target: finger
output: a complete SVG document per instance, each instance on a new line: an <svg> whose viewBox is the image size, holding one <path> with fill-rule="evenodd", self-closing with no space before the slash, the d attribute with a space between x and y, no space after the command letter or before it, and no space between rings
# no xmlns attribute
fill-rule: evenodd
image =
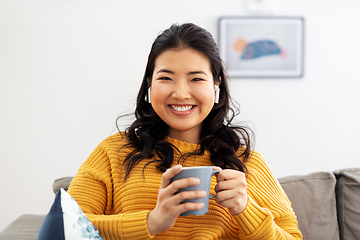
<svg viewBox="0 0 360 240"><path fill-rule="evenodd" d="M199 183L200 185L200 179L191 177L192 178L185 178L177 180L171 183L168 188L168 193L172 195L176 193L179 189L185 188L198 185Z"/></svg>
<svg viewBox="0 0 360 240"><path fill-rule="evenodd" d="M161 188L166 188L170 183L172 178L180 172L181 172L182 167L181 165L177 165L171 168L166 170L165 173L163 173L161 182L160 187Z"/></svg>
<svg viewBox="0 0 360 240"><path fill-rule="evenodd" d="M202 209L204 207L204 203L200 202L188 202L177 205L173 209L172 207L171 214L177 217L181 216L179 215L187 211L191 211L198 210Z"/></svg>
<svg viewBox="0 0 360 240"><path fill-rule="evenodd" d="M220 171L223 169L217 166L213 166L212 169L214 171Z"/></svg>
<svg viewBox="0 0 360 240"><path fill-rule="evenodd" d="M188 202L181 204L179 207L179 216L182 212L183 213L187 211L190 211L199 210L203 208L204 207L204 203L200 202L193 203L189 202Z"/></svg>
<svg viewBox="0 0 360 240"><path fill-rule="evenodd" d="M220 204L222 202L227 200L232 199L236 196L238 192L237 192L233 190L228 190L224 191L221 191L216 194L215 201Z"/></svg>
<svg viewBox="0 0 360 240"><path fill-rule="evenodd" d="M242 172L236 170L230 169L224 169L226 170L222 170L217 176L217 182L226 181L232 179L236 179L234 178L240 177L244 179L245 179L245 174Z"/></svg>
<svg viewBox="0 0 360 240"><path fill-rule="evenodd" d="M173 200L175 204L179 204L185 200L190 200L195 199L202 198L206 196L206 191L184 191L179 193L178 192L175 196L174 194Z"/></svg>
<svg viewBox="0 0 360 240"><path fill-rule="evenodd" d="M178 212L177 212L179 215L187 211L199 210L204 207L204 203L200 202L187 202L183 203L184 200L189 200L194 199L201 198L206 196L206 191L185 191L175 195L174 198L176 200L177 204L176 208Z"/></svg>
<svg viewBox="0 0 360 240"><path fill-rule="evenodd" d="M217 192L229 190L233 189L238 187L238 188L243 186L244 188L246 185L237 179L232 179L230 180L218 182L216 186L215 187L215 192Z"/></svg>
<svg viewBox="0 0 360 240"><path fill-rule="evenodd" d="M204 205L198 202L197 203L193 202L189 202L183 203L184 200L189 200L194 199L201 198L206 196L206 191L184 191L172 196L168 198L165 204L166 205L165 207L172 215L177 216L186 211L201 209Z"/></svg>

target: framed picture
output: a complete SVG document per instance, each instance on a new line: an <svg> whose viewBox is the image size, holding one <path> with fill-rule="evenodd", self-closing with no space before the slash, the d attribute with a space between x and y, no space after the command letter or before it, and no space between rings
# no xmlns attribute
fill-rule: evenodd
<svg viewBox="0 0 360 240"><path fill-rule="evenodd" d="M304 36L304 19L300 17L224 17L219 19L219 45L221 58L225 63L230 77L249 78L298 78L303 76Z"/></svg>

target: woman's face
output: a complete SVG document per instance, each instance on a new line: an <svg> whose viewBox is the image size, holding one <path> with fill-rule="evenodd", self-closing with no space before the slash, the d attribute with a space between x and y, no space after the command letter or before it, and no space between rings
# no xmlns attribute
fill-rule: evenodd
<svg viewBox="0 0 360 240"><path fill-rule="evenodd" d="M155 66L152 79L150 96L153 109L164 122L170 127L169 136L179 140L196 143L198 142L202 123L213 107L215 98L214 83L209 60L196 50L190 49L183 49L181 50L168 50L160 54L155 61Z"/></svg>

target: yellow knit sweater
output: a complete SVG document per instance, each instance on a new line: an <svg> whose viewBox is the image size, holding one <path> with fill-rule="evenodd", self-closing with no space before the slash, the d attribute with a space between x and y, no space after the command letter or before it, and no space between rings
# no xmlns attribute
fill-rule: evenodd
<svg viewBox="0 0 360 240"><path fill-rule="evenodd" d="M143 168L148 161L144 160L134 167L126 181L124 181L124 169L122 165L124 157L131 151L127 148L119 150L126 142L119 133L106 139L99 145L82 165L72 182L68 191L78 203L90 220L105 239L237 239L303 239L298 228L297 220L287 196L271 172L261 156L256 151L246 164L249 171L247 178L248 203L245 209L241 214L233 216L224 208L211 199L208 213L201 216L193 216L179 217L174 225L169 231L153 236L149 234L147 227L147 216L150 211L155 208L162 173L156 169L154 164L148 165L143 173ZM202 156L189 158L181 165L185 167L194 166L212 166L208 152ZM182 153L195 150L197 145L184 142L169 138L168 141L175 145ZM211 190L211 194L215 194L214 189L217 180L213 176ZM174 164L178 164L174 159Z"/></svg>

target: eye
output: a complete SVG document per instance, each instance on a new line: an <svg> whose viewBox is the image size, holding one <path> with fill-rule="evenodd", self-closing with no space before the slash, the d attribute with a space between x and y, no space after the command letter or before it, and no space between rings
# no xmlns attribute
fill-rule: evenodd
<svg viewBox="0 0 360 240"><path fill-rule="evenodd" d="M204 79L199 78L195 78L191 80L193 82L204 81Z"/></svg>
<svg viewBox="0 0 360 240"><path fill-rule="evenodd" d="M157 79L162 80L164 80L171 81L172 79L168 77L161 77Z"/></svg>

